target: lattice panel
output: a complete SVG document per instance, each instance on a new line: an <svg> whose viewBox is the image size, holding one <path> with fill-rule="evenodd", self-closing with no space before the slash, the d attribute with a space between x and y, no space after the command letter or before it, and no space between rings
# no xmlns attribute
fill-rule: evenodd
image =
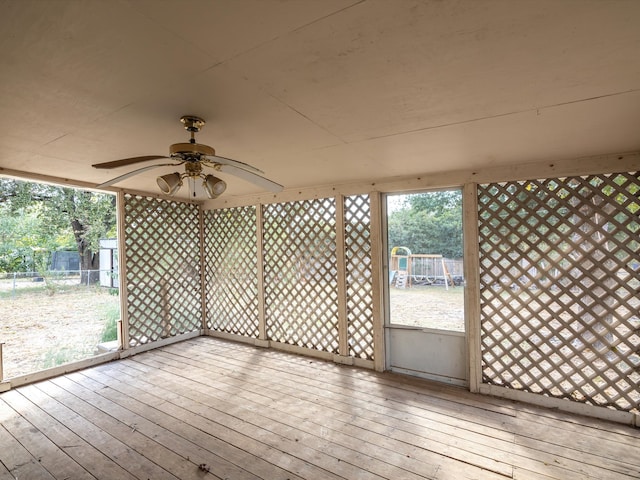
<svg viewBox="0 0 640 480"><path fill-rule="evenodd" d="M640 397L640 302L638 295L640 284L639 226L640 204L640 175L636 173L589 176L483 185L479 186L479 210L483 380L488 383L621 410L638 412Z"/></svg>
<svg viewBox="0 0 640 480"><path fill-rule="evenodd" d="M328 198L266 205L264 209L264 244L265 310L267 322L267 334L269 339L306 348L338 353L338 322L335 199Z"/></svg>
<svg viewBox="0 0 640 480"><path fill-rule="evenodd" d="M349 354L356 357L374 360L373 316L373 290L371 256L371 217L369 195L356 195L344 198L345 224L345 256L347 287L347 314L349 341Z"/></svg>
<svg viewBox="0 0 640 480"><path fill-rule="evenodd" d="M257 338L259 333L258 321L258 288L256 210L255 206L242 207L209 211L204 212L205 279L206 319L207 327L211 329L250 337Z"/></svg>
<svg viewBox="0 0 640 480"><path fill-rule="evenodd" d="M189 332L199 330L201 326L200 234L199 211L197 205L126 194L124 209L124 227L128 317L130 346L134 346Z"/></svg>

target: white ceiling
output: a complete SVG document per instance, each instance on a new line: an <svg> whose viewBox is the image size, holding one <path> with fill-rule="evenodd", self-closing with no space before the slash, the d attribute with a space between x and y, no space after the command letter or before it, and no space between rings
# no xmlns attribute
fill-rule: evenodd
<svg viewBox="0 0 640 480"><path fill-rule="evenodd" d="M393 177L640 150L640 0L321 0L0 0L0 168L99 184L136 167L96 171L91 164L140 155L168 154L169 144L188 141L179 119L183 114L195 114L208 120L197 141L213 146L219 155L250 163L287 188L376 180ZM156 176L176 169L164 167L123 181L116 186L157 193ZM253 184L221 174L229 185L226 196L260 192Z"/></svg>

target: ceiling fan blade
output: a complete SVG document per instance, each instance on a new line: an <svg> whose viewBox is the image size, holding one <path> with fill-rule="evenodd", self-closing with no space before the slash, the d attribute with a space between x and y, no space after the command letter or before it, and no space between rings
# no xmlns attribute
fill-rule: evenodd
<svg viewBox="0 0 640 480"><path fill-rule="evenodd" d="M231 174L248 181L269 191L276 193L282 191L284 187L281 185L266 178L241 168L239 168L233 165L225 164L221 164L216 168L220 171Z"/></svg>
<svg viewBox="0 0 640 480"><path fill-rule="evenodd" d="M113 161L96 164L92 165L92 167L102 169L108 169L120 167L142 162L147 161L165 158L170 158L165 156L151 155L153 156L143 156L127 158Z"/></svg>
<svg viewBox="0 0 640 480"><path fill-rule="evenodd" d="M97 185L96 188L102 188L110 186L121 181L145 171L160 167L169 166L178 166L183 164L184 162L179 163L171 163L157 164L144 167L137 169L119 176L101 184ZM164 158L163 156L159 158Z"/></svg>
<svg viewBox="0 0 640 480"><path fill-rule="evenodd" d="M212 159L211 162L218 164L227 165L237 167L255 173L264 174L265 172L244 162L239 161L227 158L213 155L207 157L207 159Z"/></svg>

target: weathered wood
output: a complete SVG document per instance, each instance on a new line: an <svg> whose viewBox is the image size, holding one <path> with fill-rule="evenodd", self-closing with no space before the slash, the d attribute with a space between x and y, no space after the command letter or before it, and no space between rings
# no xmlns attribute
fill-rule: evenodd
<svg viewBox="0 0 640 480"><path fill-rule="evenodd" d="M338 323L338 334L339 344L338 351L339 355L345 357L349 355L348 336L348 317L347 310L346 263L345 258L346 254L345 249L345 217L344 196L337 194L335 203L336 207L336 251L337 283Z"/></svg>
<svg viewBox="0 0 640 480"><path fill-rule="evenodd" d="M595 434L590 434L590 430L578 432L574 431L570 434L562 435L562 424L571 429L575 425L572 421L566 422L567 417L563 417L563 421L560 425L557 418L543 427L545 432L549 432L549 440L542 443L547 446L546 452L550 455L565 457L559 460L555 457L550 457L538 463L538 467L546 471L550 468L543 464L552 462L553 467L566 468L564 463L568 463L577 474L581 474L580 465L573 460L578 453L569 449L564 451L554 439L561 438L566 445L571 445L577 441L589 446L588 453L596 458L600 455L602 442L597 440L602 432L600 431ZM449 403L448 411L442 410L446 415L435 418L436 424L428 427L438 429L441 425L454 421L459 421L458 428L464 429L477 422L486 423L490 430L478 432L489 441L486 446L498 455L510 454L508 448L501 453L499 445L495 438L496 432L495 425L500 425L504 422L501 417L489 412L475 411L461 405L456 405L455 418L450 418L451 412L451 403ZM402 389L390 386L390 390L381 392L384 397L383 407L396 395L396 401L406 403L413 404L420 409L412 411L412 418L414 422L420 423L426 412L421 412L425 398L421 398L417 401L411 403L409 398L416 398L415 395L403 400L403 395L397 395ZM520 438L524 443L529 439L536 439L540 434L541 424L535 421L530 422L519 420L513 420L513 432L516 436L516 440ZM632 449L627 451L626 459L634 458L635 464L622 462L618 465L614 460L614 470L627 475L634 475L638 473L638 463ZM352 411L358 400L362 398L362 405L368 408L381 400L369 397L363 392L358 392L355 398L344 400L345 405L348 405L347 411ZM357 369L347 369L328 364L316 362L312 366L302 358L303 368L308 368L310 379L314 379L318 376L317 372L319 366L324 366L327 370L352 371ZM317 403L323 392L332 391L331 383L327 384L323 374L323 380L316 383L318 388L310 393ZM312 381L301 383L299 378L292 380L289 384L292 390L283 394L288 395L294 395L302 389L306 389L307 384ZM229 357L224 359L224 363L236 361L243 364L243 356L235 346L231 348L232 352L228 353ZM615 451L624 454L626 446L617 442L612 444L612 458L616 458ZM259 378L253 379L245 375L247 370L243 368L244 376L243 381L251 379L250 383L265 392L265 387L260 385ZM385 418L396 415L396 411L388 412L381 410L374 410L378 418ZM637 432L620 426L603 423L613 429L622 428L624 432L633 433ZM290 364L283 363L278 371L278 376L290 368ZM263 376L269 366L269 362L263 361L260 366ZM461 396L470 396L482 403L483 397L467 393ZM434 411L438 406L446 404L437 400L436 405L426 407ZM607 472L602 472L600 478L616 478L617 473L607 477ZM335 380L336 387L345 383L347 380ZM375 376L373 372L364 371L363 374L367 376ZM217 351L215 357L226 356L223 352ZM209 360L205 361L199 356L205 367L209 364ZM288 384L281 379L277 387ZM545 409L539 409L538 416L545 413ZM429 412L427 418L432 417L436 412ZM447 435L456 435L450 431L444 430ZM637 444L640 434L632 438L634 438ZM195 355L192 351L188 349L189 355ZM214 369L219 369L222 365L216 365ZM268 351L266 357L273 356ZM465 433L463 438L467 438L469 433ZM394 425L394 429L398 429L398 425ZM539 445L537 449L544 451ZM405 411L406 407L398 410ZM230 378L227 373L225 379ZM448 389L453 393L455 389ZM471 428L478 428L477 425ZM466 410L469 418L465 414ZM513 414L509 415L513 419ZM483 417L487 420L482 421Z"/></svg>
<svg viewBox="0 0 640 480"><path fill-rule="evenodd" d="M476 184L466 184L463 189L463 205L464 277L466 282L464 303L465 321L465 326L467 338L467 349L469 373L468 378L470 391L476 393L479 389L482 379L481 337L479 283L479 255L477 237L478 239L477 189Z"/></svg>
<svg viewBox="0 0 640 480"><path fill-rule="evenodd" d="M41 432L33 427L27 420L10 407L4 401L0 400L0 418L2 418L2 426L24 449L30 453L37 463L55 478L94 479L90 474ZM0 454L0 465L8 467L12 472L15 478L42 478L34 476L30 477L16 467L22 461L20 457L24 457L24 452L16 454L15 447L10 446L12 442L5 434L0 440L0 451L4 451L4 456L9 452L13 452L11 455L14 465Z"/></svg>
<svg viewBox="0 0 640 480"><path fill-rule="evenodd" d="M127 251L124 232L125 232L125 194L121 190L117 195L117 218L118 254L119 288L120 308L120 319L122 327L121 338L121 348L126 349L130 348L129 326L128 313L128 290L126 278L127 274Z"/></svg>
<svg viewBox="0 0 640 480"><path fill-rule="evenodd" d="M66 422L64 415L59 417L53 412L47 409L45 405L41 405L37 400L25 397L22 393L31 387L21 387L20 390L12 390L3 394L1 398L45 436L66 454L83 467L96 478L116 478L126 480L135 480L136 477L117 464L112 457L107 456L96 446L85 441L78 435L70 429ZM98 435L91 441L97 444L101 443Z"/></svg>
<svg viewBox="0 0 640 480"><path fill-rule="evenodd" d="M384 309L384 286L387 277L384 271L384 266L382 260L386 255L383 251L382 211L381 198L379 192L370 192L371 212L371 266L372 272L373 326L374 348L374 367L376 371L383 371L386 366L386 359L384 333L385 316Z"/></svg>
<svg viewBox="0 0 640 480"><path fill-rule="evenodd" d="M366 478L375 479L539 479L596 478L606 480L640 478L640 459L637 454L640 430L496 398L489 398L453 387L394 374L383 373L207 337L200 337L0 394L0 445L17 448L26 468L43 468L52 476L24 476L20 478L85 478L68 470L80 468L95 478L217 478L281 480ZM0 465L0 479L9 478ZM210 472L199 470L199 464L205 464Z"/></svg>
<svg viewBox="0 0 640 480"><path fill-rule="evenodd" d="M201 479L201 474L198 468L199 464L208 464L211 472L221 478L252 480L258 478L213 454L204 455L203 450L196 445L160 427L143 417L123 408L94 392L66 378L60 378L37 385L37 387L81 416L88 419L97 427L108 433L170 473L181 479Z"/></svg>
<svg viewBox="0 0 640 480"><path fill-rule="evenodd" d="M493 478L491 472L511 476L511 467L494 459L490 461L472 452L440 444L433 448L424 444L424 438L418 435L409 440L408 435L399 439L393 438L360 425L352 426L348 424L359 422L349 415L344 421L333 421L335 413L329 409L330 415L319 415L308 406L314 405L314 401L302 402L298 401L279 407L285 399L292 397L298 392L294 384L283 383L289 388L283 388L266 401L259 401L268 395L263 386L252 392L237 384L225 387L216 382L216 388L211 388L204 383L211 372L203 374L197 373L188 376L188 385L193 399L209 398L208 404L215 404L227 412L232 411L245 421L260 425L283 436L287 435L304 440L306 444L315 444L321 441L330 440L338 445L332 450L342 462L355 462L358 467L383 476L387 475L386 464L391 462L394 467L404 469L403 478L412 478L411 473L419 475L427 473L434 464L446 466L448 470L481 478ZM162 370L156 370L158 375L168 382L176 370L168 358ZM237 408L226 404L233 395L243 398L243 407ZM430 442L451 443L443 436L438 439L436 432L430 431ZM258 410L263 415L259 418L244 411L246 404L251 411ZM252 381L247 383L245 388L251 388ZM462 462L454 462L449 457L456 458ZM228 373L223 376L225 381L230 377ZM489 472L480 473L479 467ZM359 420L360 414L353 411ZM321 439L315 438L320 433Z"/></svg>

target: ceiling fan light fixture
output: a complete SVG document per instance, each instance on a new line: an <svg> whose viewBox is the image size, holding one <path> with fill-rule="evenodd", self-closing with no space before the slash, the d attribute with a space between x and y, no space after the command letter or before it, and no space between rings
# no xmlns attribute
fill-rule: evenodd
<svg viewBox="0 0 640 480"><path fill-rule="evenodd" d="M174 195L182 185L182 180L180 174L176 172L172 173L157 177L157 183L160 189L164 194L169 195Z"/></svg>
<svg viewBox="0 0 640 480"><path fill-rule="evenodd" d="M206 175L203 182L203 186L207 194L210 199L214 199L221 195L225 191L227 186L224 181L212 175Z"/></svg>

